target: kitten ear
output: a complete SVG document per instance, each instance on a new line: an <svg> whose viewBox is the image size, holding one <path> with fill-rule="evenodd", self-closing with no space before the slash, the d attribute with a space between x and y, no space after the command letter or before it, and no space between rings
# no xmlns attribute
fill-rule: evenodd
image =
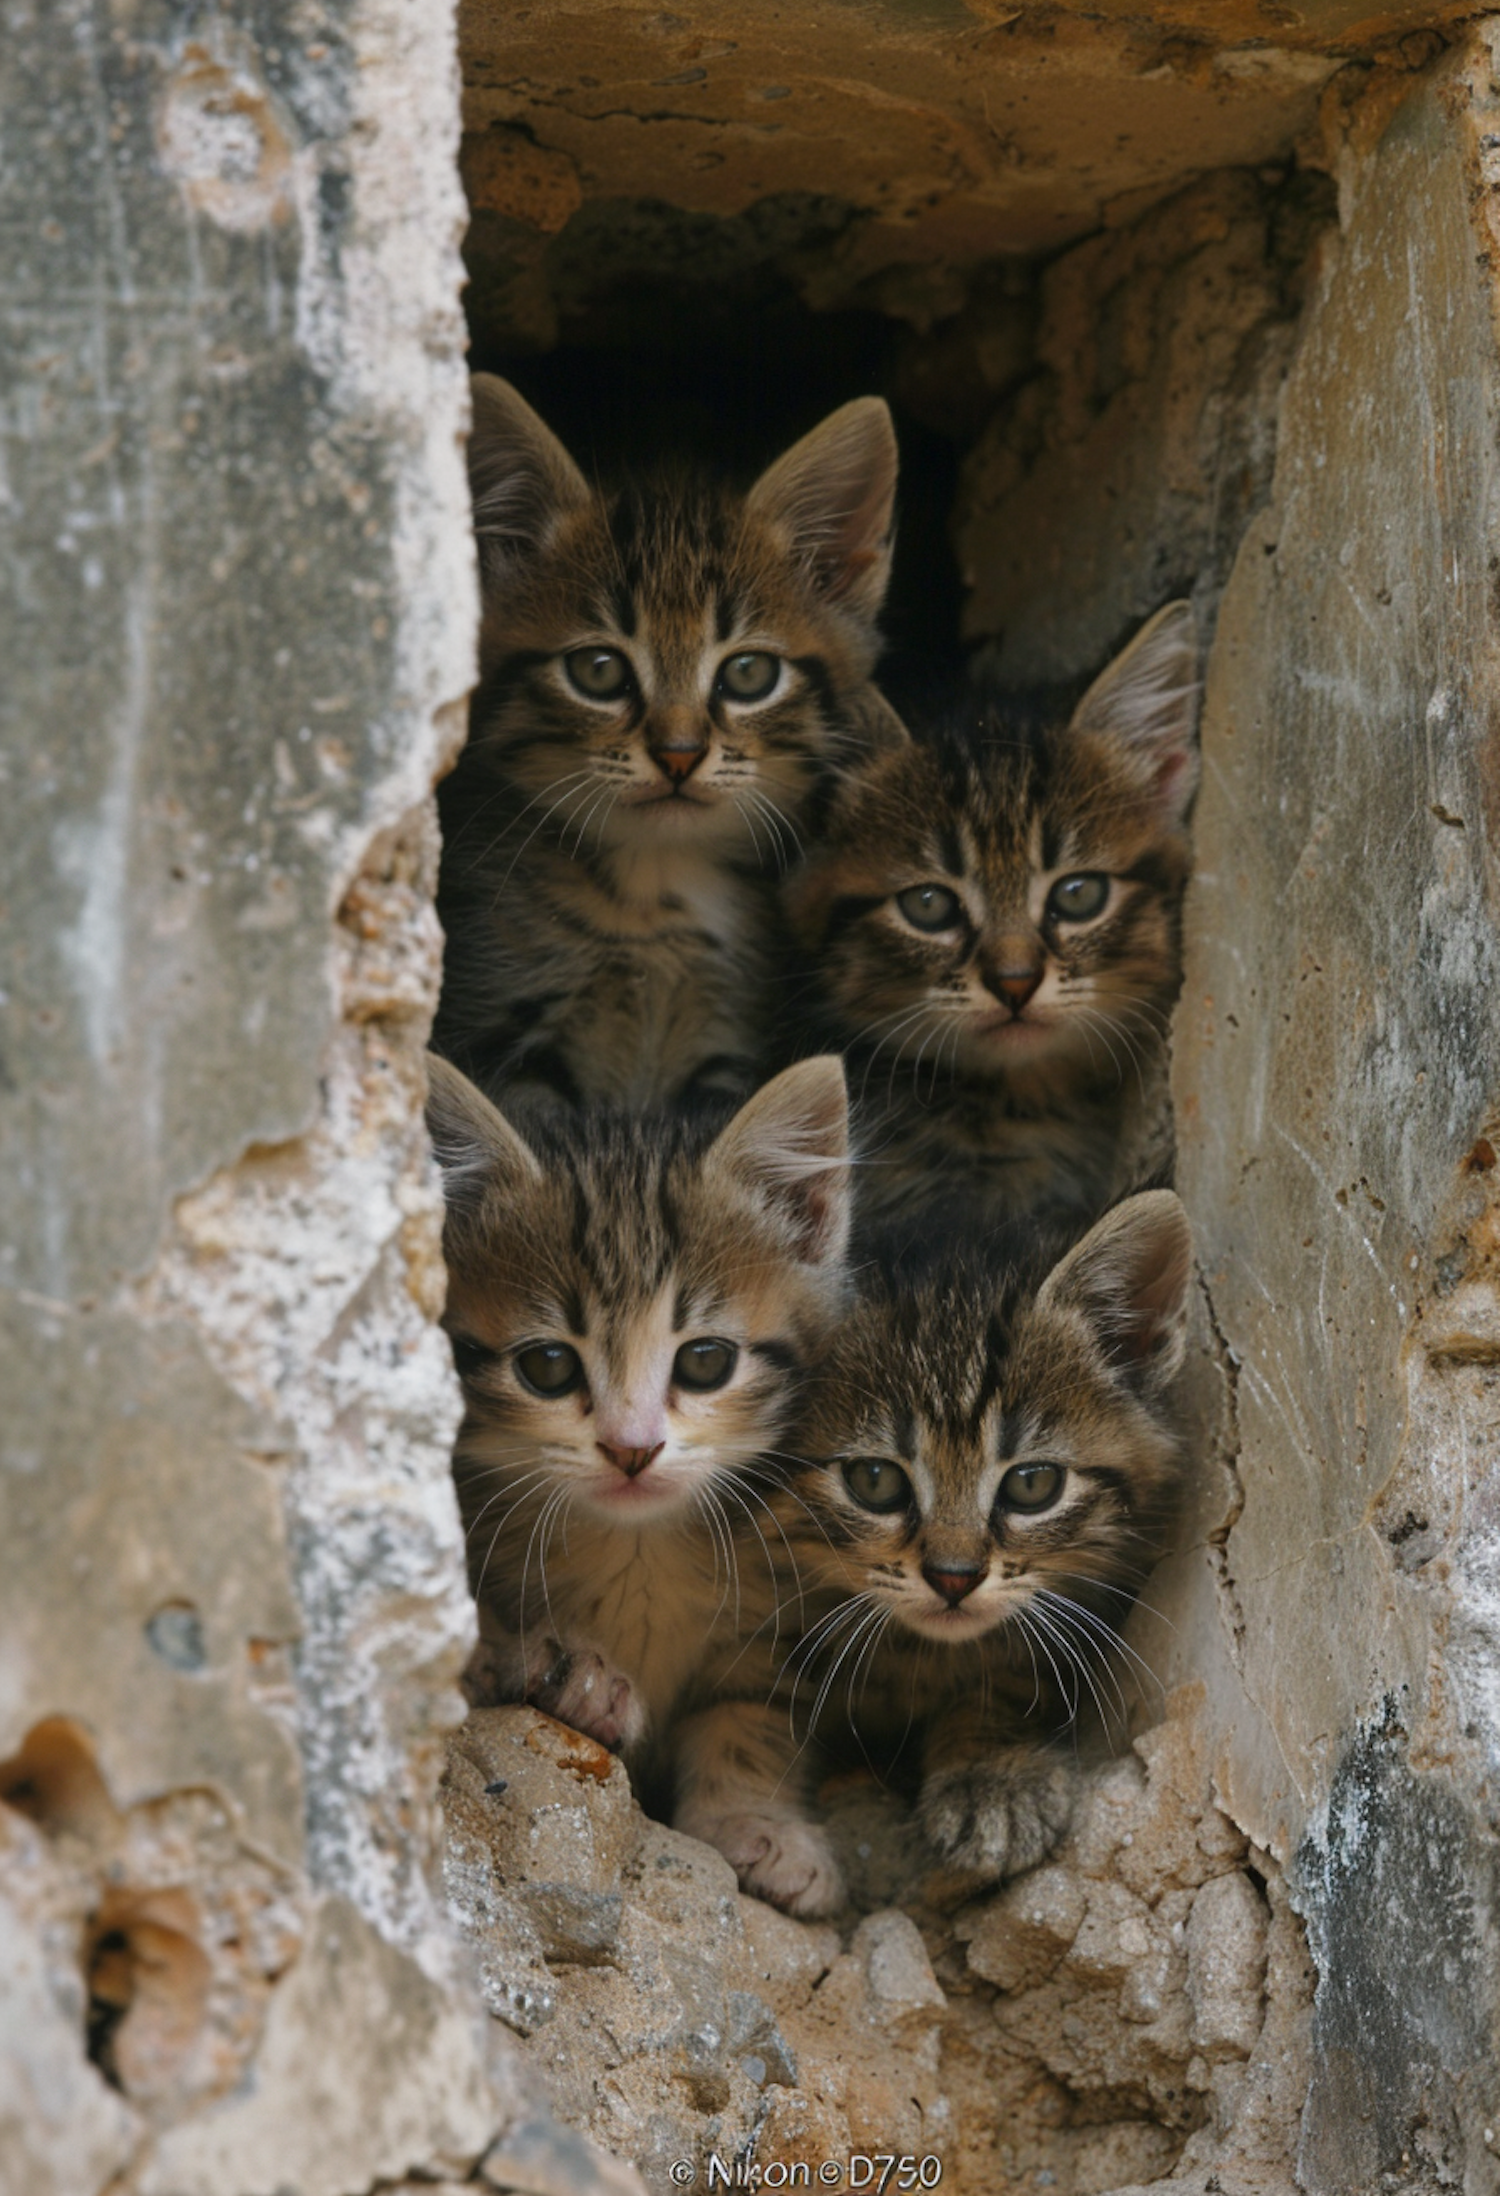
<svg viewBox="0 0 1500 2196"><path fill-rule="evenodd" d="M803 1260L815 1266L841 1263L849 1240L851 1194L849 1175L848 1106L843 1063L837 1056L827 1055L800 1062L772 1079L745 1104L711 1146L704 1163L707 1171L726 1171L792 1221Z"/></svg>
<svg viewBox="0 0 1500 2196"><path fill-rule="evenodd" d="M540 1162L522 1137L481 1091L450 1062L433 1053L427 1055L429 1094L425 1115L434 1151L444 1177L445 1200L451 1212L475 1210L492 1182L510 1191L541 1183L545 1178Z"/></svg>
<svg viewBox="0 0 1500 2196"><path fill-rule="evenodd" d="M1192 1243L1186 1212L1173 1191L1155 1190L1134 1195L1113 1208L1053 1270L1038 1293L1037 1307L1067 1308L1081 1313L1089 1322L1108 1360L1135 1386L1149 1393L1165 1387L1180 1368L1186 1349L1187 1299L1192 1270Z"/></svg>
<svg viewBox="0 0 1500 2196"><path fill-rule="evenodd" d="M904 753L913 745L911 736L902 718L872 683L866 682L850 700L845 712L851 749L860 761Z"/></svg>
<svg viewBox="0 0 1500 2196"><path fill-rule="evenodd" d="M1188 601L1176 601L1158 611L1088 689L1074 714L1073 729L1106 737L1137 756L1151 774L1153 792L1164 822L1174 826L1182 823L1198 782L1197 718L1200 695L1198 638L1194 613Z"/></svg>
<svg viewBox="0 0 1500 2196"><path fill-rule="evenodd" d="M485 578L493 578L506 564L541 547L559 514L586 505L592 497L586 480L560 441L509 383L491 374L474 374L470 382L473 422L469 445L469 470L475 525Z"/></svg>
<svg viewBox="0 0 1500 2196"><path fill-rule="evenodd" d="M822 594L872 624L880 609L889 579L898 452L889 409L881 398L865 397L841 406L775 461L750 490L746 506L752 514L788 534L795 555Z"/></svg>

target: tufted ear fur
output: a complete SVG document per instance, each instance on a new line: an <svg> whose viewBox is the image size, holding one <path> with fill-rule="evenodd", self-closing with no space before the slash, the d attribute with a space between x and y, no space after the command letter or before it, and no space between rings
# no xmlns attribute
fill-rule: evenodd
<svg viewBox="0 0 1500 2196"><path fill-rule="evenodd" d="M542 1167L528 1144L484 1094L449 1061L429 1052L427 1059L429 1094L425 1116L436 1157L443 1172L445 1199L450 1213L476 1212L492 1184L512 1193L545 1180Z"/></svg>
<svg viewBox="0 0 1500 2196"><path fill-rule="evenodd" d="M725 1172L792 1221L801 1256L807 1264L832 1267L841 1263L847 1249L851 1212L847 1096L842 1059L829 1054L798 1063L772 1079L745 1104L715 1141L704 1160L704 1173Z"/></svg>
<svg viewBox="0 0 1500 2196"><path fill-rule="evenodd" d="M851 746L859 759L864 760L887 755L905 753L912 745L911 735L901 717L873 684L866 684L852 699L848 710Z"/></svg>
<svg viewBox="0 0 1500 2196"><path fill-rule="evenodd" d="M1197 724L1200 695L1198 638L1193 610L1187 601L1176 601L1159 610L1096 679L1074 712L1074 730L1104 737L1137 759L1149 778L1162 821L1174 827L1183 823L1197 786L1199 770Z"/></svg>
<svg viewBox="0 0 1500 2196"><path fill-rule="evenodd" d="M487 585L501 577L509 563L542 547L559 515L590 503L592 496L585 478L559 440L510 384L494 375L475 374L470 381L473 421L469 447L469 472L483 576Z"/></svg>
<svg viewBox="0 0 1500 2196"><path fill-rule="evenodd" d="M873 626L889 582L898 452L889 410L883 399L868 396L841 406L775 461L749 491L748 512L782 531L820 592Z"/></svg>
<svg viewBox="0 0 1500 2196"><path fill-rule="evenodd" d="M1192 1270L1192 1242L1185 1210L1173 1191L1155 1190L1131 1196L1112 1209L1053 1270L1038 1293L1037 1308L1064 1308L1083 1314L1109 1362L1135 1389L1148 1394L1163 1389L1179 1371L1186 1349L1187 1296Z"/></svg>

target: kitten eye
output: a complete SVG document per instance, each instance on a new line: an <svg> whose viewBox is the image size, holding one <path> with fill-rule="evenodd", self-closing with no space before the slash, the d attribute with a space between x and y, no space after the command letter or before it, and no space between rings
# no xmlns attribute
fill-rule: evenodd
<svg viewBox="0 0 1500 2196"><path fill-rule="evenodd" d="M673 1379L676 1384L698 1391L714 1390L725 1384L735 1370L739 1353L737 1346L726 1341L705 1338L686 1343L679 1348L673 1360Z"/></svg>
<svg viewBox="0 0 1500 2196"><path fill-rule="evenodd" d="M778 684L782 660L773 653L752 651L730 656L720 667L716 682L717 691L727 698L736 701L754 701L767 698Z"/></svg>
<svg viewBox="0 0 1500 2196"><path fill-rule="evenodd" d="M619 650L601 647L588 647L572 651L563 658L564 667L570 682L579 693L591 700L607 701L621 699L633 689L633 677L628 660Z"/></svg>
<svg viewBox="0 0 1500 2196"><path fill-rule="evenodd" d="M461 1379L472 1378L494 1363L499 1353L467 1335L455 1333L449 1336L455 1369Z"/></svg>
<svg viewBox="0 0 1500 2196"><path fill-rule="evenodd" d="M923 932L939 932L954 927L960 916L960 902L957 894L947 888L930 883L909 888L896 896L896 904L905 919L914 927Z"/></svg>
<svg viewBox="0 0 1500 2196"><path fill-rule="evenodd" d="M908 1505L912 1492L910 1478L901 1467L885 1458L860 1458L847 1461L841 1467L843 1480L854 1498L863 1507L876 1513L888 1513Z"/></svg>
<svg viewBox="0 0 1500 2196"><path fill-rule="evenodd" d="M1091 920L1102 912L1108 900L1111 880L1106 873L1078 873L1058 880L1049 893L1046 911L1054 920L1077 923Z"/></svg>
<svg viewBox="0 0 1500 2196"><path fill-rule="evenodd" d="M1060 1497L1066 1477L1065 1469L1057 1464L1039 1462L1015 1465L1004 1474L997 1494L997 1504L1019 1512L1036 1513L1053 1506Z"/></svg>
<svg viewBox="0 0 1500 2196"><path fill-rule="evenodd" d="M577 1351L565 1344L550 1342L532 1345L518 1352L514 1359L515 1370L523 1385L538 1395L549 1398L567 1395L581 1385L583 1374L582 1363Z"/></svg>

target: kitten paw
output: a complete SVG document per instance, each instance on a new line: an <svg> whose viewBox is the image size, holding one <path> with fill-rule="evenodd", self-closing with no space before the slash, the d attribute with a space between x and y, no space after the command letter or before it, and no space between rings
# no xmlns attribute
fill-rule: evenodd
<svg viewBox="0 0 1500 2196"><path fill-rule="evenodd" d="M946 1863L983 1883L996 1883L1035 1866L1052 1851L1069 1825L1075 1796L1075 1774L1070 1767L1032 1755L1012 1755L935 1773L924 1783L918 1815L929 1842Z"/></svg>
<svg viewBox="0 0 1500 2196"><path fill-rule="evenodd" d="M550 1661L529 1680L526 1695L531 1704L612 1751L619 1752L635 1744L646 1733L647 1715L628 1678L592 1649L566 1649L548 1641L553 1651Z"/></svg>
<svg viewBox="0 0 1500 2196"><path fill-rule="evenodd" d="M469 1708L478 1710L511 1703L519 1698L513 1657L498 1651L493 1644L481 1636L471 1653L459 1681Z"/></svg>
<svg viewBox="0 0 1500 2196"><path fill-rule="evenodd" d="M817 1919L835 1912L844 1904L845 1891L841 1871L823 1832L815 1824L746 1811L695 1822L680 1815L675 1827L714 1846L733 1865L743 1890L799 1919Z"/></svg>

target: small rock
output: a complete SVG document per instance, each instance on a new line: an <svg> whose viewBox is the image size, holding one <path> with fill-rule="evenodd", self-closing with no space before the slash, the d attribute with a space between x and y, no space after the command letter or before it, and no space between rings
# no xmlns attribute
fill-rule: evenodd
<svg viewBox="0 0 1500 2196"><path fill-rule="evenodd" d="M1153 1934L1152 1948L1132 1965L1120 1987L1118 2003L1121 2018L1138 2025L1149 2025L1159 2020L1167 2010L1173 1977L1173 1962L1170 1952ZM1179 1990L1181 1986L1181 1964L1179 1960L1177 1978Z"/></svg>
<svg viewBox="0 0 1500 2196"><path fill-rule="evenodd" d="M1133 1839L1146 1805L1146 1779L1140 1760L1126 1755L1086 1781L1070 1829L1068 1844L1073 1863L1085 1876L1103 1876L1109 1872L1112 1860L1128 1835Z"/></svg>
<svg viewBox="0 0 1500 2196"><path fill-rule="evenodd" d="M645 2184L632 2167L607 2155L586 2137L546 2116L529 2120L503 2134L481 2161L479 2174L492 2188L507 2192L507 2196L647 2196Z"/></svg>
<svg viewBox="0 0 1500 2196"><path fill-rule="evenodd" d="M1050 1975L1074 1941L1087 1910L1086 1888L1069 1869L1056 1864L1042 1867L1014 1883L983 1909L968 1943L968 1965L976 1974L1011 1993L1036 1985Z"/></svg>
<svg viewBox="0 0 1500 2196"><path fill-rule="evenodd" d="M624 1765L598 1745L534 1709L522 1706L474 1711L450 1741L441 1797L449 1823L488 1848L497 1877L508 1886L528 1881L571 1885L581 1890L614 1891L639 1837L639 1820Z"/></svg>
<svg viewBox="0 0 1500 2196"><path fill-rule="evenodd" d="M738 1941L741 1930L741 1900L733 1868L710 1847L656 1823L646 1823L641 1836L630 1888L634 1899L657 1920L673 1928L688 1928L700 1942L727 1946Z"/></svg>
<svg viewBox="0 0 1500 2196"><path fill-rule="evenodd" d="M1210 2059L1249 2056L1261 2029L1266 1961L1267 1914L1263 1901L1248 1876L1238 1870L1209 1880L1197 1893L1187 1925L1188 1991L1193 2010L1192 2041Z"/></svg>
<svg viewBox="0 0 1500 2196"><path fill-rule="evenodd" d="M781 2012L803 2005L841 1953L839 1934L829 1925L802 1923L756 1899L742 1897L739 1908L745 1949L739 1964L747 1979L753 1978L770 2004Z"/></svg>
<svg viewBox="0 0 1500 2196"><path fill-rule="evenodd" d="M727 2034L725 2047L734 2055L754 2046L754 2063L761 2071L750 2074L751 2060L741 2060L750 2078L760 2086L768 2081L785 2086L794 2086L798 2078L796 2057L779 2030L773 2010L762 1998L750 1992L729 1991L726 2001Z"/></svg>
<svg viewBox="0 0 1500 2196"><path fill-rule="evenodd" d="M849 1949L863 1965L872 2018L878 2022L930 2026L946 2012L946 2000L932 1969L921 1934L909 1916L894 1909L867 1917L856 1930Z"/></svg>
<svg viewBox="0 0 1500 2196"><path fill-rule="evenodd" d="M1092 1983L1125 1984L1135 1966L1158 1951L1147 1907L1124 1886L1113 1882L1101 1882L1088 1885L1086 1912L1064 1960L1067 1972Z"/></svg>

